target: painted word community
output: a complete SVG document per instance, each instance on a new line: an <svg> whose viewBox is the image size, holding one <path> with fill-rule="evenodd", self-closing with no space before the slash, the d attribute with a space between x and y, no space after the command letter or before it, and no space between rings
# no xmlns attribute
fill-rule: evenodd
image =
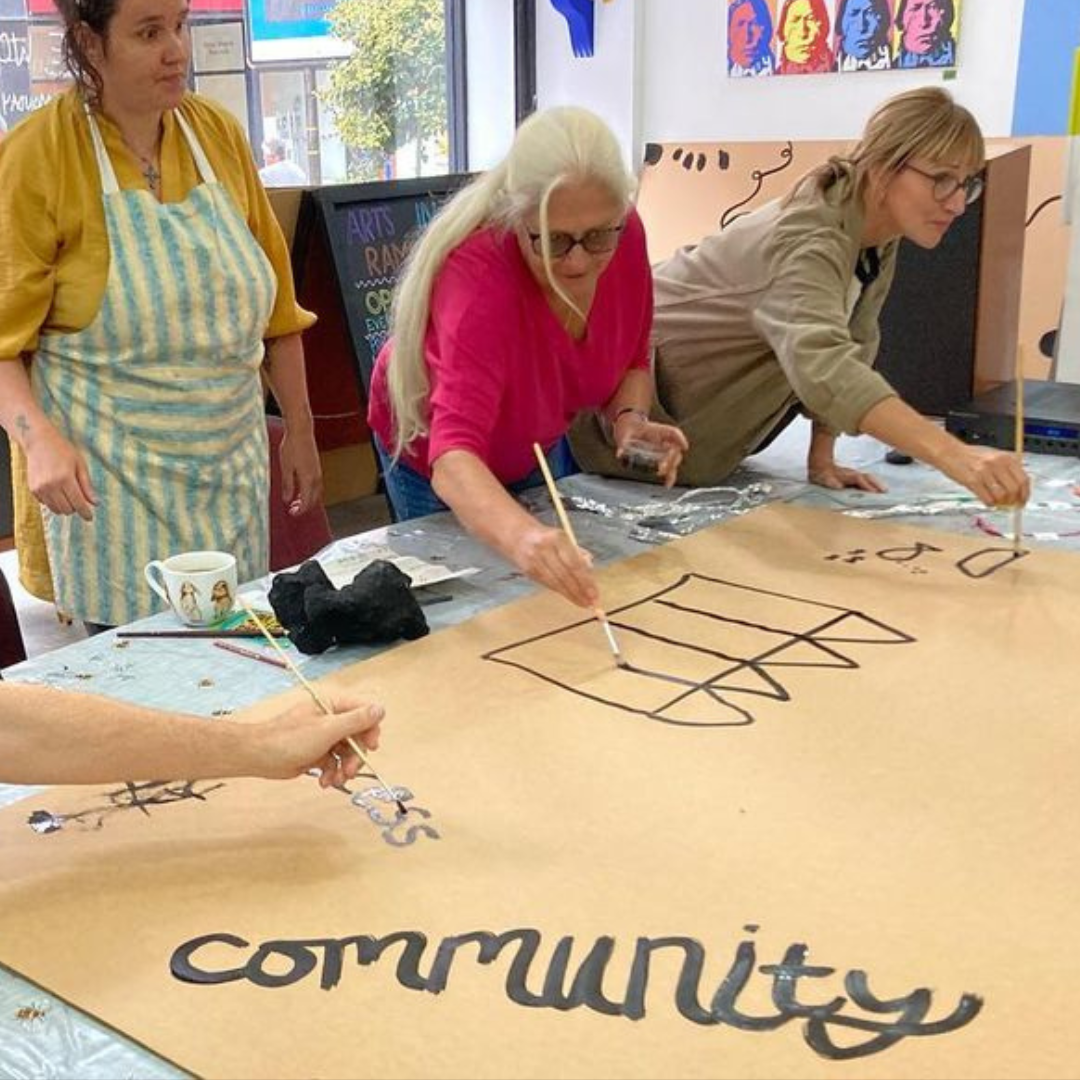
<svg viewBox="0 0 1080 1080"><path fill-rule="evenodd" d="M553 948L539 993L528 988L542 937L538 929L520 928L498 933L478 930L440 940L425 976L420 965L429 944L427 936L419 931L396 931L381 937L362 935L333 939L271 940L263 942L245 959L233 958L229 950L252 950L250 942L230 933L212 933L195 938L176 948L169 963L173 977L188 983L210 985L242 981L271 990L297 984L319 968L320 988L328 991L339 985L346 956L353 950L358 966L374 965L388 949L401 945L395 977L404 988L438 994L446 990L453 962L462 946L476 946L476 959L484 966L495 962L506 948L516 946L505 980L506 997L519 1006L567 1011L581 1006L607 1016L644 1020L651 958L659 950L681 950L682 964L674 995L674 1006L685 1019L703 1026L724 1025L750 1032L771 1032L792 1021L804 1021L804 1041L820 1056L838 1061L882 1052L907 1037L942 1035L970 1023L983 1007L981 998L965 993L948 1017L927 1021L932 1003L932 991L919 987L902 997L883 1000L871 992L866 972L852 969L844 978L845 995L811 1005L800 997L821 997L810 992L811 981L829 978L837 969L806 963L807 945L791 944L779 963L758 965L754 940L740 941L729 969L706 1006L699 998L707 951L697 939L679 936L637 938L622 1000L611 1000L603 990L616 941L609 936L598 937L572 974L573 936L562 936ZM771 980L771 1001L776 1011L763 1015L741 1011L738 999L756 972ZM832 1036L842 1029L847 1035L839 1042Z"/></svg>

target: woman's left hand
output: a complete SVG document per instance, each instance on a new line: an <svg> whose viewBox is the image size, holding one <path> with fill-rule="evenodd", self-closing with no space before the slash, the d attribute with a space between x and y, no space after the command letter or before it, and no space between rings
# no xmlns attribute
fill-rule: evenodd
<svg viewBox="0 0 1080 1080"><path fill-rule="evenodd" d="M616 456L624 462L632 457L632 447L634 443L644 444L651 450L662 455L656 465L656 471L666 487L672 487L676 482L678 469L690 445L683 432L675 426L651 421L637 414L628 414L619 419L615 426L614 435Z"/></svg>
<svg viewBox="0 0 1080 1080"><path fill-rule="evenodd" d="M810 464L808 468L808 478L811 483L834 490L853 488L869 492L883 493L888 490L886 485L874 475L838 465L834 462Z"/></svg>
<svg viewBox="0 0 1080 1080"><path fill-rule="evenodd" d="M286 425L286 432L281 444L279 456L282 480L282 497L291 516L300 516L319 504L322 496L322 482L321 463L312 429L296 433Z"/></svg>

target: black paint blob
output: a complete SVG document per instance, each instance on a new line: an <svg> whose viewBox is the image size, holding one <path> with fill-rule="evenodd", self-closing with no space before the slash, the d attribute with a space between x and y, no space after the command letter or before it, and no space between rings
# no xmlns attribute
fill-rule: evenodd
<svg viewBox="0 0 1080 1080"><path fill-rule="evenodd" d="M297 647L304 653L321 653L334 644L371 644L392 642L401 638L412 640L426 635L429 630L425 617L412 591L409 577L390 562L377 559L359 572L350 584L339 590L334 587L320 565L313 560L304 563L297 571L276 575L269 596L274 613Z"/></svg>

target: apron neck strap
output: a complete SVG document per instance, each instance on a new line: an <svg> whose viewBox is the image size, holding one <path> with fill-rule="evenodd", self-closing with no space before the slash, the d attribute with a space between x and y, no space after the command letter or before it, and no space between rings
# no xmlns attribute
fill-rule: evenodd
<svg viewBox="0 0 1080 1080"><path fill-rule="evenodd" d="M212 184L217 182L216 174L192 129L179 111L175 111L174 116L187 141L198 171L203 182Z"/></svg>
<svg viewBox="0 0 1080 1080"><path fill-rule="evenodd" d="M93 145L101 179L103 194L108 195L115 194L120 190L116 174L105 147L98 125L90 107L86 103L85 108L88 121Z"/></svg>
<svg viewBox="0 0 1080 1080"><path fill-rule="evenodd" d="M120 189L116 173L108 154L96 120L88 104L85 108L90 127L91 137L101 177L103 193L107 195L117 193ZM174 116L187 142L202 182L207 183L216 183L217 179L216 174L191 127L177 110Z"/></svg>

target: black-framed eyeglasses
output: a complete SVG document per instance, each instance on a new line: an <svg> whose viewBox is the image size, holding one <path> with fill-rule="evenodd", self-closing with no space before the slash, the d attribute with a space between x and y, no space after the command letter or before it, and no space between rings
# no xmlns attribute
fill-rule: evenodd
<svg viewBox="0 0 1080 1080"><path fill-rule="evenodd" d="M564 258L576 247L580 245L588 254L597 255L610 253L617 247L625 224L590 230L578 236L563 232L548 233L551 258ZM543 251L542 242L543 234L530 232L528 234L534 254L542 255Z"/></svg>
<svg viewBox="0 0 1080 1080"><path fill-rule="evenodd" d="M982 173L972 175L962 180L949 173L931 174L909 163L905 163L904 167L931 181L933 198L940 203L947 203L959 190L963 189L966 206L974 203L983 193L985 181Z"/></svg>

